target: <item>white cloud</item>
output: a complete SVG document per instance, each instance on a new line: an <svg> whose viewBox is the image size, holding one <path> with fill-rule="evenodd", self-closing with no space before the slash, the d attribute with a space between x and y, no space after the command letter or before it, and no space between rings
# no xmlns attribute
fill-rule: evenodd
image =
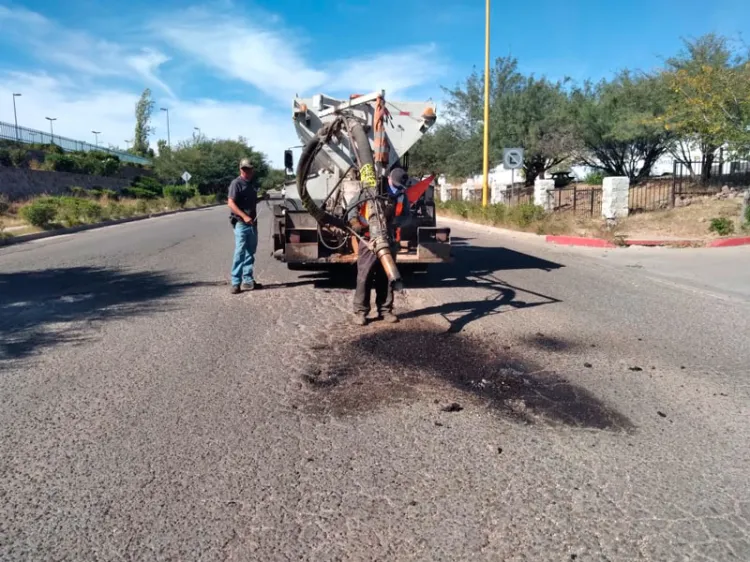
<svg viewBox="0 0 750 562"><path fill-rule="evenodd" d="M136 77L163 90L169 97L174 97L174 93L157 75L158 68L171 59L153 48L127 47L97 38L85 32L70 29L59 25L42 15L23 8L9 8L0 6L0 25L6 38L29 49L39 59L73 70L89 77L117 77L123 79L132 79Z"/></svg>
<svg viewBox="0 0 750 562"><path fill-rule="evenodd" d="M390 93L402 92L434 80L446 69L441 63L435 45L405 46L394 52L367 54L345 59L319 60L315 57L311 63L302 55L303 45L298 34L285 28L277 18L273 25L268 24L267 17L256 17L252 20L238 15L217 15L215 11L194 8L152 22L150 28L154 34L172 46L223 75L247 83L285 104L290 103L295 94L309 94L319 90L332 95L347 95L359 90L368 92L383 89ZM321 54L313 49L312 53Z"/></svg>
<svg viewBox="0 0 750 562"><path fill-rule="evenodd" d="M55 117L54 134L94 143L93 130L101 131L99 141L102 146L127 147L125 140L133 139L135 105L139 97L139 93L118 89L105 89L83 90L73 81L44 74L13 73L0 76L0 99L10 99L12 91L23 93L17 100L19 125L44 131L49 131L49 123L44 117ZM283 163L283 149L298 143L288 113L271 111L256 105L203 99L192 101L177 101L169 106L170 116L170 135L172 144L191 138L197 126L209 138L236 138L243 136L255 149L266 153L273 165L280 167ZM151 121L156 130L151 139L154 149L158 138L167 139L166 121L157 106ZM1 121L12 122L12 116L4 112L0 117Z"/></svg>
<svg viewBox="0 0 750 562"><path fill-rule="evenodd" d="M266 94L290 101L295 93L306 91L327 81L326 74L307 65L297 51L294 38L278 31L267 29L246 19L219 15L199 8L194 8L179 14L170 14L168 19L153 22L151 28L159 37L191 57L229 77L248 83Z"/></svg>

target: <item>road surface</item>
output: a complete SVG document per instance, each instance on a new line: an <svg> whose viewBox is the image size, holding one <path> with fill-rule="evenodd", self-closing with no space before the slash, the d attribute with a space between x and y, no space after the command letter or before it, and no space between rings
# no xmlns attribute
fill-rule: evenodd
<svg viewBox="0 0 750 562"><path fill-rule="evenodd" d="M719 282L638 254L557 248L462 226L454 227L456 263L412 279L396 303L405 320L394 327L376 322L360 330L347 324L352 292L351 277L290 271L269 257L267 212L263 214L258 269L266 290L232 297L227 282L233 240L225 209L209 209L0 248L0 560L506 560L511 561L750 560L750 297L743 282L750 251L679 254L709 260Z"/></svg>

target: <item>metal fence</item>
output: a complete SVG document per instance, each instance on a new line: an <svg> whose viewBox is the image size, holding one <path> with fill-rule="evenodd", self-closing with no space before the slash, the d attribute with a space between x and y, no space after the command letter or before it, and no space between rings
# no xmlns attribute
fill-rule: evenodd
<svg viewBox="0 0 750 562"><path fill-rule="evenodd" d="M676 195L690 195L715 193L724 186L737 187L750 187L750 162L732 161L728 162L720 161L711 165L710 170L703 170L702 162L675 162L673 172L673 188Z"/></svg>
<svg viewBox="0 0 750 562"><path fill-rule="evenodd" d="M553 211L567 212L593 217L601 215L602 207L602 189L598 187L587 186L582 188L575 185L569 187L559 188L548 191L548 195L551 199Z"/></svg>
<svg viewBox="0 0 750 562"><path fill-rule="evenodd" d="M118 156L121 161L137 164L147 165L151 163L149 159L137 156L126 152L98 146L92 145L86 142L55 135L41 131L19 126L18 128L13 124L0 122L0 138L18 142L25 144L53 144L59 146L62 150L70 152L83 151L81 152L98 151L108 153Z"/></svg>
<svg viewBox="0 0 750 562"><path fill-rule="evenodd" d="M633 213L660 210L666 209L674 206L675 195L673 182L671 178L657 179L650 180L645 183L630 187L629 192L629 212Z"/></svg>

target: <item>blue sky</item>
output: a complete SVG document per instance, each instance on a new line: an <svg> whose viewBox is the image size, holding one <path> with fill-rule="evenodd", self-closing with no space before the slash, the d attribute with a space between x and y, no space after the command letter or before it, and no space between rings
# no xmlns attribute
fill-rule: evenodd
<svg viewBox="0 0 750 562"><path fill-rule="evenodd" d="M23 93L17 100L19 124L47 130L46 116L57 117L54 133L92 141L92 129L99 130L101 143L124 147L132 137L134 104L143 88L150 87L158 106L169 106L172 142L189 137L197 126L208 137L245 137L279 165L283 149L297 143L289 117L293 94L325 93L344 96L383 88L391 98L442 100L442 86L452 86L484 62L484 1L407 0L294 2L287 0L247 2L224 0L213 2L108 2L92 0L13 2L0 1L0 121L12 121L12 92ZM750 19L750 3L745 0L631 0L628 4L588 0L517 2L492 1L492 56L515 55L524 71L555 78L569 76L575 80L607 77L623 67L649 69L680 49L680 39L713 31L737 38ZM155 112L153 142L166 136L164 113Z"/></svg>

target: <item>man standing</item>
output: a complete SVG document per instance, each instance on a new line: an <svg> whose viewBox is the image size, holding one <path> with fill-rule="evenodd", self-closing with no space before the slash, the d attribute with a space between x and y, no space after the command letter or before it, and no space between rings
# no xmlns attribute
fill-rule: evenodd
<svg viewBox="0 0 750 562"><path fill-rule="evenodd" d="M254 168L249 159L245 158L240 161L240 175L231 182L228 191L228 205L231 211L230 220L234 228L235 240L235 248L231 273L232 294L237 294L244 290L253 290L261 288L260 284L255 281L254 274L255 255L258 242L258 235L256 222L257 218L258 183L255 177Z"/></svg>
<svg viewBox="0 0 750 562"><path fill-rule="evenodd" d="M381 264L373 252L362 241L358 245L356 288L354 298L354 324L361 326L366 325L370 307L371 290L374 284L376 295L376 306L379 317L388 322L395 323L400 320L393 312L393 289ZM410 216L410 206L406 192L408 177L404 169L396 168L388 175L389 192L389 201L385 209L387 223L394 245L393 254L397 251L399 229L408 224ZM367 203L359 207L355 206L349 215L349 221L353 228L361 233L367 226Z"/></svg>

